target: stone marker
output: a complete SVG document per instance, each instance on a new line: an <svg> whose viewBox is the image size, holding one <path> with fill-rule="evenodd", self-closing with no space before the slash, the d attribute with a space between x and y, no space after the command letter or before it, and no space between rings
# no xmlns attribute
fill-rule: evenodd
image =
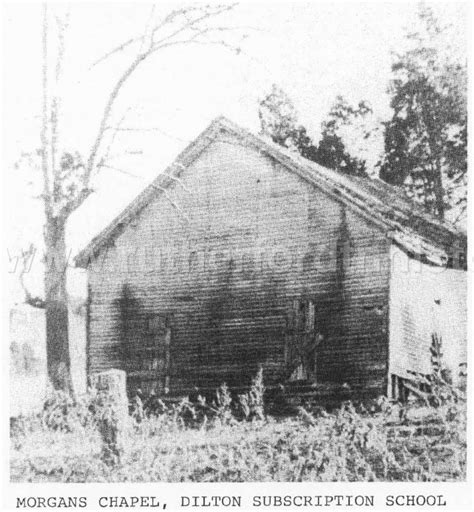
<svg viewBox="0 0 474 512"><path fill-rule="evenodd" d="M97 390L97 421L98 429L103 441L102 454L102 459L108 464L114 464L119 463L125 449L125 442L127 430L129 425L128 404L128 400L126 390L126 372L121 370L114 369L95 374L91 376L91 385Z"/></svg>

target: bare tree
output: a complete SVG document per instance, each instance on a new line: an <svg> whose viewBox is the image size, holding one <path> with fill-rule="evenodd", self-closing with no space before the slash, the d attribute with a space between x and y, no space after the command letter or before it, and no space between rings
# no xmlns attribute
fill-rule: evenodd
<svg viewBox="0 0 474 512"><path fill-rule="evenodd" d="M59 132L58 123L61 100L58 91L58 84L61 78L64 56L64 40L68 22L68 16L55 17L58 32L54 66L50 66L51 57L48 53L51 17L46 4L44 4L42 41L43 55L43 97L41 143L42 196L45 216L44 240L45 250L45 297L48 376L55 389L72 390L70 367L66 281L67 260L66 243L66 224L71 214L80 207L92 192L92 180L101 168L105 167L112 140L108 137L112 115L117 99L128 80L142 63L164 49L180 45L219 45L238 52L239 48L228 41L230 32L236 32L239 39L243 37L242 28L217 25L214 20L234 8L236 4L214 5L193 5L173 10L157 22L153 8L144 32L122 43L95 62L95 66L115 55L122 54L129 59L124 71L117 78L108 96L91 149L85 157L77 153L59 152L58 147Z"/></svg>

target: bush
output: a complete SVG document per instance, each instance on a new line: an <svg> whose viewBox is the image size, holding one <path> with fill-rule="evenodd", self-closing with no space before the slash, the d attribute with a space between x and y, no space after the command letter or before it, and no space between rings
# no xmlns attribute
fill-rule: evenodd
<svg viewBox="0 0 474 512"><path fill-rule="evenodd" d="M252 380L251 386L249 392L244 394L239 395L238 411L240 409L241 414L246 420L251 419L265 420L264 407L264 399L265 389L263 381L263 370L261 367L256 375Z"/></svg>
<svg viewBox="0 0 474 512"><path fill-rule="evenodd" d="M44 426L52 430L57 431L70 432L80 427L94 426L100 406L97 397L97 392L91 387L85 394L74 397L65 392L56 390L49 391L49 395L45 400L41 414L41 420Z"/></svg>

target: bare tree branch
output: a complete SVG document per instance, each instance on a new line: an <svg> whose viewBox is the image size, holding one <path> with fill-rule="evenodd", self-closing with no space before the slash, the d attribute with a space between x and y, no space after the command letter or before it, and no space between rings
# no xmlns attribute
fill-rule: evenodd
<svg viewBox="0 0 474 512"><path fill-rule="evenodd" d="M159 48L160 44L168 41L188 29L193 29L196 25L201 23L211 17L219 15L234 8L236 4L230 4L226 6L216 6L215 10L209 9L209 7L184 9L177 14L184 14L187 22L169 35L157 41L153 39L158 30L164 26L164 23L157 26L152 32L152 38L149 51L154 51ZM203 14L197 16L196 18L192 19L187 18L185 14L196 10Z"/></svg>
<svg viewBox="0 0 474 512"><path fill-rule="evenodd" d="M29 290L25 282L25 274L29 273L33 262L34 257L36 253L36 249L34 245L30 244L29 249L21 251L21 267L19 275L19 282L25 297L25 303L38 308L44 308L45 305L44 300L37 296L33 296Z"/></svg>
<svg viewBox="0 0 474 512"><path fill-rule="evenodd" d="M58 134L59 113L61 105L59 90L59 86L63 68L65 48L65 35L69 22L69 9L63 19L56 15L56 21L58 28L58 53L56 58L54 91L51 102L50 122L51 132L51 167L53 175L53 204L57 204L61 196L61 178L57 170Z"/></svg>
<svg viewBox="0 0 474 512"><path fill-rule="evenodd" d="M99 167L104 168L116 171L134 178L142 179L144 179L139 176L131 172L105 163L101 163Z"/></svg>
<svg viewBox="0 0 474 512"><path fill-rule="evenodd" d="M150 185L157 190L158 190L164 194L166 198L169 202L180 214L189 224L189 219L175 201L174 202L169 193L165 188L153 183ZM126 175L134 178L143 179L143 178L129 171L113 166L103 163L101 167L116 171ZM168 173L164 175L170 178L174 179L178 182L183 183L179 179L169 175ZM184 185L182 184L185 189L188 190Z"/></svg>
<svg viewBox="0 0 474 512"><path fill-rule="evenodd" d="M169 138L180 142L189 143L191 142L191 140L182 138L175 135L169 133L161 128L157 127L146 127L142 128L138 127L118 127L108 126L106 130L112 130L116 132L157 132Z"/></svg>
<svg viewBox="0 0 474 512"><path fill-rule="evenodd" d="M96 162L97 154L105 132L107 127L107 123L111 114L113 106L123 85L132 74L145 59L149 55L145 53L138 56L134 60L117 81L110 94L104 110L98 132L89 155L86 166L86 173L84 177L84 185L87 187Z"/></svg>
<svg viewBox="0 0 474 512"><path fill-rule="evenodd" d="M92 63L89 69L91 69L95 67L117 53L123 52L127 48L135 43L142 42L142 46L146 36L147 29L144 34L134 37L133 37L116 47L111 50L101 57ZM154 5L152 8L152 12L149 19L152 17L154 10ZM167 22L169 15L161 25ZM143 45L140 49L140 53L144 52L143 51ZM156 30L156 28L152 30Z"/></svg>
<svg viewBox="0 0 474 512"><path fill-rule="evenodd" d="M224 47L238 54L241 52L240 47L235 46L222 40L215 41L211 40L197 40L197 37L192 39L175 41L170 43L166 43L161 45L154 50L155 51L173 46L188 44L192 45L192 44L208 46L214 46L212 45ZM198 35L204 35L204 32Z"/></svg>
<svg viewBox="0 0 474 512"><path fill-rule="evenodd" d="M60 98L58 91L60 81L63 69L64 56L65 50L65 35L69 22L69 12L68 10L63 20L58 16L55 17L58 28L58 54L56 59L55 74L54 92L51 104L51 163L53 171L56 169L57 143L58 143L58 121L60 106Z"/></svg>
<svg viewBox="0 0 474 512"><path fill-rule="evenodd" d="M463 220L466 214L467 210L467 206L465 203L461 205L460 210L458 214L454 220L453 219L453 224L456 225L459 221Z"/></svg>
<svg viewBox="0 0 474 512"><path fill-rule="evenodd" d="M48 138L48 51L48 18L47 3L43 4L42 50L43 54L42 73L42 86L43 90L42 107L42 124L40 137L42 149L41 156L41 166L43 177L43 192L45 208L45 213L47 218L52 218L52 204L50 192L50 188Z"/></svg>
<svg viewBox="0 0 474 512"><path fill-rule="evenodd" d="M194 6L184 9L173 11L160 23L151 29L150 43L147 49L137 55L116 82L109 96L103 112L99 128L86 163L84 175L82 179L83 189L67 208L66 213L70 213L84 202L90 193L90 181L94 170L97 166L97 160L100 147L103 142L104 135L108 127L108 123L114 105L123 86L143 61L159 50L171 46L194 43L203 44L217 44L237 50L224 41L198 41L198 38L212 32L212 26L197 31L197 26L210 18L221 14L234 8L236 4L223 5L198 7ZM184 16L185 22L170 34L157 41L153 39L160 29L176 20L180 16ZM171 39L191 28L193 32L189 37L176 41ZM116 48L109 55L121 50ZM145 38L148 34L143 34L139 39ZM218 30L223 30L223 27L218 27ZM130 39L126 44L131 44ZM196 13L194 17L189 16Z"/></svg>
<svg viewBox="0 0 474 512"><path fill-rule="evenodd" d="M100 165L100 167L105 168L119 172L128 176L142 180L144 180L143 177L126 170L117 167L103 162ZM161 174L167 177L179 184L183 190L192 195L192 191L185 185L183 181L176 176L166 173Z"/></svg>
<svg viewBox="0 0 474 512"><path fill-rule="evenodd" d="M139 54L146 53L154 46L175 36L187 29L192 29L195 25L200 23L210 17L216 16L226 11L233 9L237 4L233 4L216 6L212 10L211 6L194 6L175 10L168 14L161 22L149 29L154 12L155 7L153 4L144 34L131 38L117 47L116 47L95 61L90 67L91 69L115 54L123 51L135 43L141 42L141 46L139 50ZM174 32L160 40L155 42L154 39L155 35L164 27L171 24L178 16L183 16L187 21ZM192 12L203 12L206 13L193 19L186 16ZM148 50L144 50L145 42L148 36L149 40ZM238 26L228 30L240 30ZM244 30L245 26L240 29Z"/></svg>
<svg viewBox="0 0 474 512"><path fill-rule="evenodd" d="M162 192L166 198L169 202L183 218L188 224L190 223L190 219L189 218L184 212L170 196L168 191L163 187L153 184L152 183L153 188L154 188Z"/></svg>
<svg viewBox="0 0 474 512"><path fill-rule="evenodd" d="M147 23L145 27L144 37L143 37L139 52L141 53L144 51L145 41L147 37L148 37L151 30L151 27L153 18L155 11L155 4L153 4L151 8L150 15L149 15Z"/></svg>
<svg viewBox="0 0 474 512"><path fill-rule="evenodd" d="M187 193L192 194L192 191L186 186L182 180L175 176L170 175L170 174L165 173L163 174L174 181L176 181Z"/></svg>
<svg viewBox="0 0 474 512"><path fill-rule="evenodd" d="M142 63L152 55L162 49L174 46L191 44L206 45L218 45L239 53L241 49L222 39L214 40L211 36L240 28L236 27L217 26L213 27L204 25L208 19L215 17L234 8L236 4L222 5L193 6L172 11L160 22L153 25L154 8L152 8L144 33L137 37L132 38L109 52L93 64L93 66L115 54L122 51L136 43L141 42L141 48L115 83L108 97L101 117L100 124L84 167L84 171L80 178L80 189L74 198L68 198L67 203L57 214L65 219L82 204L92 192L90 184L94 173L101 167L107 167L106 162L117 132L122 130L121 125L123 117L116 128L111 128L108 124L116 101L123 87L130 77ZM106 131L112 129L116 129L102 157L100 158L101 149L104 143ZM53 182L53 196L50 200L52 204L57 203L56 192L60 195L60 183ZM170 33L164 35L157 40L156 35L167 28L171 28ZM56 69L60 72L61 62ZM60 50L60 56L62 61L62 54Z"/></svg>
<svg viewBox="0 0 474 512"><path fill-rule="evenodd" d="M138 42L142 40L144 36L135 37L130 39L107 53L95 61L89 68L89 71L95 67L102 62L106 60L113 55L121 52L133 44Z"/></svg>
<svg viewBox="0 0 474 512"><path fill-rule="evenodd" d="M106 162L109 157L111 149L115 141L116 136L119 130L120 132L121 130L121 126L131 109L131 107L129 107L120 119L117 125L117 129L113 132L112 136L106 149L99 165L100 167L100 163L105 162ZM108 129L106 126L106 130Z"/></svg>

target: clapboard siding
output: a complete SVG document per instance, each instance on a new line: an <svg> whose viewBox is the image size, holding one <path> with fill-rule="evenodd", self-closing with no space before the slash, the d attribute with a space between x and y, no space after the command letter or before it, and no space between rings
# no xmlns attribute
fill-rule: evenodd
<svg viewBox="0 0 474 512"><path fill-rule="evenodd" d="M396 246L391 246L390 310L390 373L403 378L413 378L413 374L428 374L432 372L430 347L432 343L432 335L436 334L442 341L441 349L443 366L448 368L455 383L459 381L460 365L467 365L467 284L466 273L461 270L433 267L411 259Z"/></svg>
<svg viewBox="0 0 474 512"><path fill-rule="evenodd" d="M180 178L155 197L89 264L89 368L91 372L117 367L130 371L131 351L142 344L147 335L147 320L152 314L168 315L172 326L170 380L171 391L218 385L225 380L229 385L247 385L261 364L268 385L286 379L285 356L289 309L294 300L312 300L315 306L315 326L321 337L316 356L316 375L319 382L346 383L355 388L383 392L387 373L389 252L386 236L381 230L267 156L250 147L233 143L229 139L212 142L181 174Z"/></svg>

